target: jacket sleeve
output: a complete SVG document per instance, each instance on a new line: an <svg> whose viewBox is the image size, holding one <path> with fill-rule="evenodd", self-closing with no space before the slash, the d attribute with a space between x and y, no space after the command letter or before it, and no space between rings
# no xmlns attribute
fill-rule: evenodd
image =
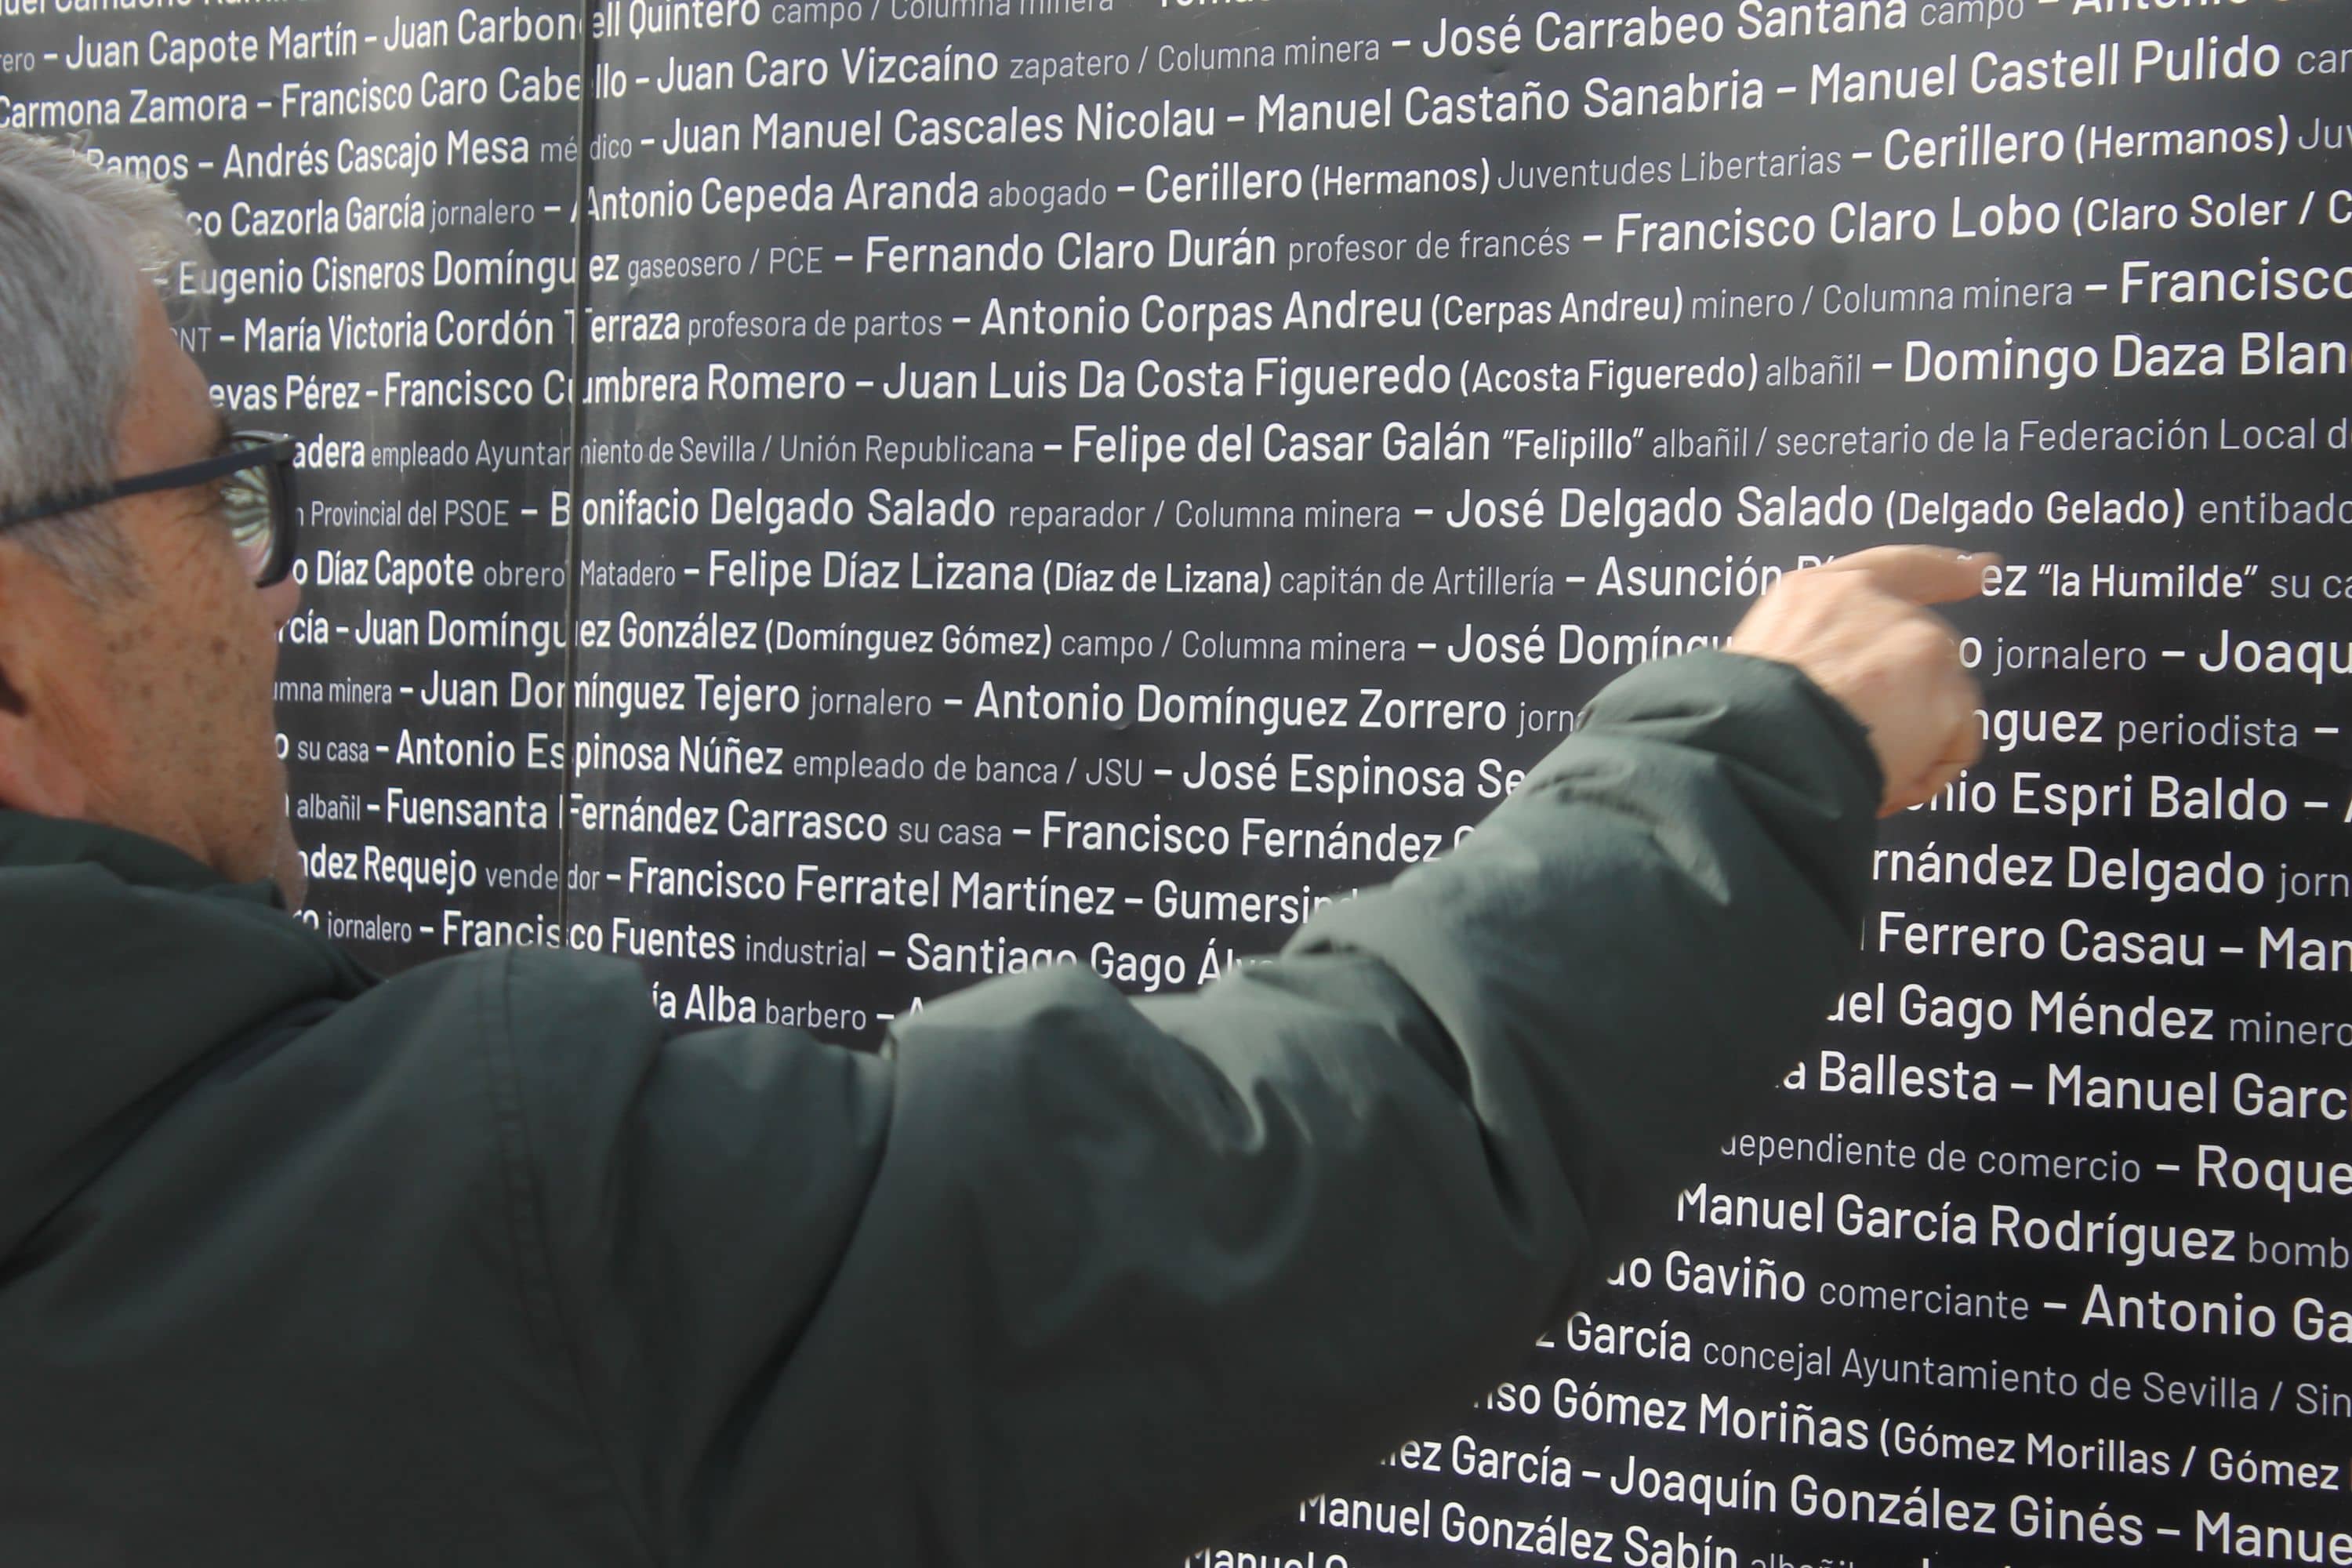
<svg viewBox="0 0 2352 1568"><path fill-rule="evenodd" d="M1041 970L974 987L903 1021L879 1058L751 1027L661 1039L626 969L519 960L509 993L538 1217L584 1403L659 1558L684 1563L1083 1565L1174 1561L1208 1536L1307 1494L1424 1421L1454 1419L1654 1222L1707 1152L1799 1053L1854 955L1879 779L1864 737L1848 715L1790 668L1706 654L1640 669L1614 684L1513 797L1452 855L1318 915L1275 961L1247 966L1195 995L1130 1003L1083 968Z"/></svg>

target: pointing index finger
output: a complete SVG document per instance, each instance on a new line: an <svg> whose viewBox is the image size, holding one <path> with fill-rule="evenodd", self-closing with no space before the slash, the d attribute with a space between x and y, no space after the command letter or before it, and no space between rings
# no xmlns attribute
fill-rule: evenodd
<svg viewBox="0 0 2352 1568"><path fill-rule="evenodd" d="M1986 552L1969 553L1927 545L1892 545L1865 550L1830 563L1821 570L1865 573L1882 591L1918 605L1948 603L1974 597L1983 590L1985 571L2000 563L1999 556Z"/></svg>

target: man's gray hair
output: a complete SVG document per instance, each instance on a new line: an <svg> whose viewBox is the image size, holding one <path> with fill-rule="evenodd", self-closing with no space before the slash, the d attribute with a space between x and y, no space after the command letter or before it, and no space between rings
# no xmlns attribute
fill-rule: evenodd
<svg viewBox="0 0 2352 1568"><path fill-rule="evenodd" d="M103 169L69 148L0 127L0 510L101 485L114 478L120 422L135 378L142 274L173 296L188 267L201 274L207 258L177 199L163 186ZM136 585L130 557L106 508L97 508L5 531L0 537L32 550L59 570L84 596L99 598Z"/></svg>

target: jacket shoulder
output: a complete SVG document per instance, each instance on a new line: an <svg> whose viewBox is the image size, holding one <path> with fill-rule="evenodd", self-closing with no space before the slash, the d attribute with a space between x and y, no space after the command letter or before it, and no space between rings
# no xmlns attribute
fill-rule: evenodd
<svg viewBox="0 0 2352 1568"><path fill-rule="evenodd" d="M344 1001L315 997L278 1010L211 1055L64 1209L0 1294L0 1356L11 1394L0 1405L0 1449L40 1447L57 1459L46 1471L0 1478L0 1517L79 1522L87 1500L54 1479L139 1473L89 1539L137 1546L122 1561L187 1561L190 1539L249 1560L339 1561L364 1539L388 1561L650 1561L637 1518L580 1384L572 1334L556 1297L517 1063L553 1050L531 998L542 993L614 1022L584 1046L657 1026L627 965L486 951L426 963ZM135 1342L145 1376L122 1375L124 1343ZM289 1510L288 1498L333 1499L332 1510ZM115 1560L117 1552L67 1550L52 1561ZM561 1513L518 1503L531 1497L565 1499ZM24 1324L71 1325L27 1337Z"/></svg>

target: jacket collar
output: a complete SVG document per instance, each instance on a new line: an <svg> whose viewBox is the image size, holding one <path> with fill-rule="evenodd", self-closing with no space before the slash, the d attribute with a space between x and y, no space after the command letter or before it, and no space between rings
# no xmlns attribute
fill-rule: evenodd
<svg viewBox="0 0 2352 1568"><path fill-rule="evenodd" d="M283 898L272 883L231 884L215 870L180 850L153 838L97 824L0 809L0 869L87 864L105 868L126 884L178 892L212 893L283 909Z"/></svg>
<svg viewBox="0 0 2352 1568"><path fill-rule="evenodd" d="M233 884L183 852L147 837L94 825L0 811L0 1267L69 1196L102 1170L221 1051L306 1004L347 1002L374 983L366 969L287 910L271 883Z"/></svg>

